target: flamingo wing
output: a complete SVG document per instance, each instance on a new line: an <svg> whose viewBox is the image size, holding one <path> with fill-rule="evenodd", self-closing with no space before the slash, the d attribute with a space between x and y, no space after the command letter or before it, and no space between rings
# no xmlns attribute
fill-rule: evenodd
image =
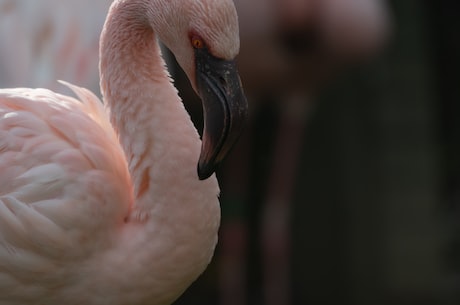
<svg viewBox="0 0 460 305"><path fill-rule="evenodd" d="M23 290L36 289L36 282L49 281L50 285L60 285L65 270L110 245L111 241L128 213L132 199L130 180L124 155L101 103L91 92L68 84L82 101L43 89L0 89L0 292L0 300L12 300L10 295L27 295Z"/></svg>

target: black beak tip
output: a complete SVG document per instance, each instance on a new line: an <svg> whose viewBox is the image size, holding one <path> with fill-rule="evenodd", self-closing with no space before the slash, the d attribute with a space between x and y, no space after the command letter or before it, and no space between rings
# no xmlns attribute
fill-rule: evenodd
<svg viewBox="0 0 460 305"><path fill-rule="evenodd" d="M199 180L205 180L211 176L215 171L215 167L213 166L209 163L199 162L197 167L197 171Z"/></svg>

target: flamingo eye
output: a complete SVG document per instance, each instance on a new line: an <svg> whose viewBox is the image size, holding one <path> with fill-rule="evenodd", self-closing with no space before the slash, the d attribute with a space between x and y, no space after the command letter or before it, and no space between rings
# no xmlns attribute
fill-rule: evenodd
<svg viewBox="0 0 460 305"><path fill-rule="evenodd" d="M191 39L192 46L196 49L200 49L204 47L204 43L202 39L201 38L197 36L193 36Z"/></svg>

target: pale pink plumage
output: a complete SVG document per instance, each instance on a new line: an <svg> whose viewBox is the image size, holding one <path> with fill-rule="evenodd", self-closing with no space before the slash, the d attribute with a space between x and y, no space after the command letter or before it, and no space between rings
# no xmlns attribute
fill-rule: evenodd
<svg viewBox="0 0 460 305"><path fill-rule="evenodd" d="M219 56L232 59L238 51L238 28L235 10L230 0L214 1L119 0L113 4L101 37L101 87L109 114L91 91L68 84L80 100L43 89L0 89L0 305L107 304L168 304L178 297L205 268L213 254L219 222L218 185L214 175L203 181L198 180L196 166L200 153L201 141L168 76L153 32L142 23L147 20L176 55L193 84L194 68L191 63L192 51L186 32L191 24Z"/></svg>

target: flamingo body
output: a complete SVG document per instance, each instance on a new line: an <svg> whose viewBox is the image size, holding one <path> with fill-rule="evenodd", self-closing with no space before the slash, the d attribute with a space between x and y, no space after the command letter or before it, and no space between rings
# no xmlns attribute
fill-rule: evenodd
<svg viewBox="0 0 460 305"><path fill-rule="evenodd" d="M152 0L118 0L112 5L101 36L100 57L101 90L104 96L105 106L88 90L66 83L76 94L79 100L44 89L1 89L0 95L0 304L17 305L36 304L45 305L64 304L113 305L170 304L202 273L213 255L220 220L219 187L213 171L235 140L245 116L246 103L232 59L237 55L239 45L236 12L230 0L174 1ZM202 143L165 69L156 37L163 40L176 56L203 101L206 119ZM179 19L176 11L180 8L186 21Z"/></svg>
<svg viewBox="0 0 460 305"><path fill-rule="evenodd" d="M0 94L0 167L2 171L0 178L0 274L1 304L13 304L11 297L20 293L26 295L28 289L37 289L35 282L30 282L31 271L36 272L45 284L58 285L62 278L62 265L77 265L96 249L110 247L110 237L123 222L133 200L128 172L124 155L100 103L89 91L74 87L83 102L43 89L3 89ZM49 293L43 288L43 294ZM37 298L42 294L37 291Z"/></svg>

